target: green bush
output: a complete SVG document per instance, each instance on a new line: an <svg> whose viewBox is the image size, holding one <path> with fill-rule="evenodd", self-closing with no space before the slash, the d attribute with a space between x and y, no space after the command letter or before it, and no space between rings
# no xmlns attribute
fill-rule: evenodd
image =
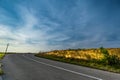
<svg viewBox="0 0 120 80"><path fill-rule="evenodd" d="M117 66L115 65L120 66L120 61L119 57L118 57L115 55L109 55L109 52L107 51L108 50L102 47L100 49L104 56L104 59L103 57L102 62L106 64L106 63L111 66Z"/></svg>
<svg viewBox="0 0 120 80"><path fill-rule="evenodd" d="M106 51L108 50L102 47L100 47L100 49L101 53L105 56L104 57L101 61L106 64L107 62L108 64L108 57L110 56L108 51Z"/></svg>
<svg viewBox="0 0 120 80"><path fill-rule="evenodd" d="M100 47L101 53L103 53L104 57L107 58L105 57L109 56L109 52L107 51L108 50L102 47Z"/></svg>
<svg viewBox="0 0 120 80"><path fill-rule="evenodd" d="M108 65L115 66L113 65L117 66L115 65L120 65L120 59L115 55L111 55L107 57L108 63Z"/></svg>

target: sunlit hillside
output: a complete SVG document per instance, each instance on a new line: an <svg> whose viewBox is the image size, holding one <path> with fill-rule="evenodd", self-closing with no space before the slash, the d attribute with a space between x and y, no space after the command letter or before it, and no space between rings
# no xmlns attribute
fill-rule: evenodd
<svg viewBox="0 0 120 80"><path fill-rule="evenodd" d="M83 59L95 59L99 60L103 58L104 56L101 51L100 49L71 49L67 50L56 50L46 53L49 55L55 55L64 57L69 58ZM110 55L117 55L120 59L120 48L107 48L108 51Z"/></svg>
<svg viewBox="0 0 120 80"><path fill-rule="evenodd" d="M110 71L115 72L119 72L120 74L120 48L107 48L99 47L101 48L83 49L74 49L60 50L56 50L48 52L36 54L35 56L45 58L59 61L73 64L85 66L99 69Z"/></svg>

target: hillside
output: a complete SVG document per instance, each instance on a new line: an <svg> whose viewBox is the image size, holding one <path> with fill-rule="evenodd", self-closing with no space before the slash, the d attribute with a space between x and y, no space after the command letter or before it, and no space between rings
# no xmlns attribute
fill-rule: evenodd
<svg viewBox="0 0 120 80"><path fill-rule="evenodd" d="M100 49L98 48L96 49L75 49L61 50L57 50L51 51L46 54L50 55L54 55L63 57L70 58L83 59L98 59L98 60L104 57ZM120 48L106 48L110 55L115 55L119 57L120 59Z"/></svg>
<svg viewBox="0 0 120 80"><path fill-rule="evenodd" d="M120 73L120 48L106 48L100 47L102 48L92 49L74 49L60 50L56 50L45 53L41 54L43 53L36 54L35 56L45 58L59 61L73 64L85 66L95 68L109 71L116 72Z"/></svg>

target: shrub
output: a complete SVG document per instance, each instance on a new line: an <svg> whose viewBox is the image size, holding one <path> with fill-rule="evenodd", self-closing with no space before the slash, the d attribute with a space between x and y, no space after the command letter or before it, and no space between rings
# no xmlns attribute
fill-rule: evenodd
<svg viewBox="0 0 120 80"><path fill-rule="evenodd" d="M107 50L108 49L106 49L102 47L100 47L100 50L101 52L104 56L102 60L103 63L108 63L108 57L110 56Z"/></svg>
<svg viewBox="0 0 120 80"><path fill-rule="evenodd" d="M108 65L113 66L120 65L120 60L118 56L114 55L109 55L109 52L107 51L108 50L102 47L100 49L104 56L104 58L102 60L103 63L107 63Z"/></svg>
<svg viewBox="0 0 120 80"><path fill-rule="evenodd" d="M109 56L109 52L107 51L108 50L102 47L100 47L101 52L101 54L102 52L105 57Z"/></svg>
<svg viewBox="0 0 120 80"><path fill-rule="evenodd" d="M108 63L108 65L114 66L115 65L120 65L120 59L115 55L111 55L107 57Z"/></svg>

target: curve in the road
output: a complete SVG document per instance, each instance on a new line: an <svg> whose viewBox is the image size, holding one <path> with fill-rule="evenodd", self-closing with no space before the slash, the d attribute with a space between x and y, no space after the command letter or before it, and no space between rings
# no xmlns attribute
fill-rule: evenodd
<svg viewBox="0 0 120 80"><path fill-rule="evenodd" d="M41 62L31 58L24 55L23 56L28 59L36 62L42 64L52 67L62 70L73 73L79 75L83 76L94 79L99 80L103 80L103 79L89 75L81 73L71 70L67 69L57 66L52 65L47 63Z"/></svg>

